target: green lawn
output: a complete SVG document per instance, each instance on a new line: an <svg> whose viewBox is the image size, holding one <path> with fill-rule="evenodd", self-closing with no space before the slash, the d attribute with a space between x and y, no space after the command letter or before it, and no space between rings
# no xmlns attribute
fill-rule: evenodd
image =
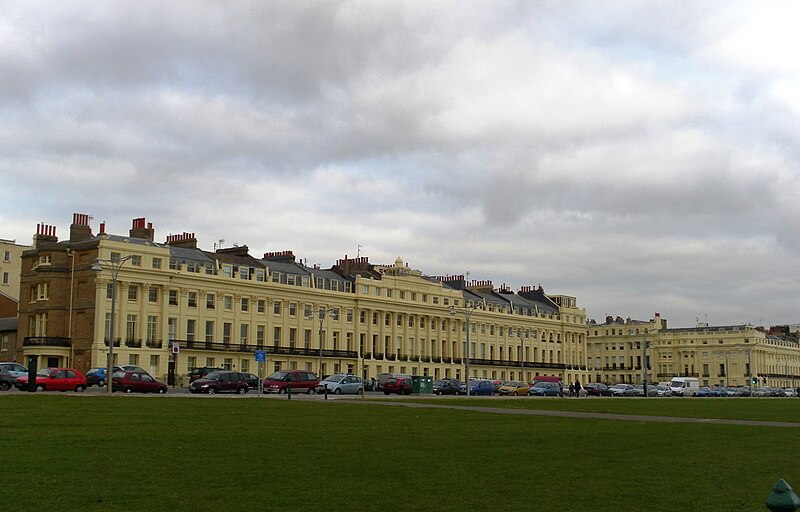
<svg viewBox="0 0 800 512"><path fill-rule="evenodd" d="M800 486L799 431L793 428L648 423L490 414L472 411L417 409L373 404L255 399L49 395L0 395L0 424L7 437L2 450L7 468L0 484L0 502L5 510L144 510L441 511L533 511L737 511L760 511L772 485L781 478Z"/></svg>
<svg viewBox="0 0 800 512"><path fill-rule="evenodd" d="M773 421L790 422L800 422L800 399L774 398L632 398L589 397L585 398L525 397L513 398L486 398L482 397L412 399L416 401L439 404L456 405L481 405L506 408L593 412L662 416Z"/></svg>

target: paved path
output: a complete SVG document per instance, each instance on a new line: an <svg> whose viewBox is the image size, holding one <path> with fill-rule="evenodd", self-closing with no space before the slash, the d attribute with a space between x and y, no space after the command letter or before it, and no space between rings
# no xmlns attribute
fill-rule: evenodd
<svg viewBox="0 0 800 512"><path fill-rule="evenodd" d="M396 406L415 408L463 410L488 413L515 415L586 418L625 421L675 423L714 424L777 427L800 428L800 423L790 422L751 420L723 419L680 417L641 415L630 415L610 413L593 412L518 409L491 407L465 406L446 405L422 403L399 400L384 401L380 400L355 400L349 399L347 403L355 403Z"/></svg>

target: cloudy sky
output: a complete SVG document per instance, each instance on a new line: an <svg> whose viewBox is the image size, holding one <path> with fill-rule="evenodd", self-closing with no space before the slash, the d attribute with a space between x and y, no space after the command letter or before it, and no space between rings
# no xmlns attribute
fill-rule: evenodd
<svg viewBox="0 0 800 512"><path fill-rule="evenodd" d="M797 2L478 1L250 2L29 2L0 2L0 237L29 245L38 222L56 225L60 236L67 236L73 212L91 214L94 232L104 220L109 232L123 234L142 216L154 224L159 242L171 233L196 232L200 246L211 251L216 241L249 245L252 254L289 249L310 264L332 265L338 258L360 254L375 263L391 263L398 257L429 275L460 274L512 287L541 284L548 293L573 295L599 321L607 314L646 319L658 311L674 327L694 325L698 318L714 325L800 323L798 288L800 277L800 37Z"/></svg>

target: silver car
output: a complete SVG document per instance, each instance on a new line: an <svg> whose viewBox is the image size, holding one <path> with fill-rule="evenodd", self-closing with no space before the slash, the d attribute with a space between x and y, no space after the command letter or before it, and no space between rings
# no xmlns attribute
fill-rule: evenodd
<svg viewBox="0 0 800 512"><path fill-rule="evenodd" d="M317 393L324 393L327 386L327 393L340 394L357 394L361 393L362 387L362 382L360 378L356 376L347 374L334 374L329 376L320 382L316 389Z"/></svg>
<svg viewBox="0 0 800 512"><path fill-rule="evenodd" d="M620 383L614 385L609 388L613 396L635 396L636 392L636 389L633 385Z"/></svg>

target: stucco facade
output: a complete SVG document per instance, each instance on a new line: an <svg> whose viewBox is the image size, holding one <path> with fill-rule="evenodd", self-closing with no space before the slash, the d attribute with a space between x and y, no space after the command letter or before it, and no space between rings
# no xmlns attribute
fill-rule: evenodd
<svg viewBox="0 0 800 512"><path fill-rule="evenodd" d="M365 258L343 258L329 269L309 267L297 261L289 250L253 257L246 246L203 251L191 233L169 236L165 243L155 242L153 226L135 218L128 236L91 232L86 215L75 214L68 241L59 242L53 226L40 225L32 249L23 253L21 275L22 293L31 292L31 301L20 304L18 356L39 355L39 365L69 364L83 370L106 363L108 340L114 340L116 364L136 364L164 379L172 366L181 385L192 367L217 366L266 375L276 369L305 369L324 374L346 371L372 377L384 371L464 379L467 313L470 318L470 376L531 381L536 375L557 375L566 380L585 379L586 315L573 296L547 296L542 288L524 288L515 293L505 288L495 289L489 281L468 281L461 276L429 277L398 259L389 265L374 265ZM118 269L114 333L110 332L112 285L111 269L91 270L97 260L126 260ZM255 360L255 350L267 352L266 366L259 369Z"/></svg>
<svg viewBox="0 0 800 512"><path fill-rule="evenodd" d="M652 319L645 321L609 317L601 324L590 322L588 326L588 367L591 380L598 382L613 383L618 382L641 383L645 377L642 363L646 355L648 363L648 382L668 381L674 376L696 376L702 385L739 386L752 384L755 377L758 386L794 387L800 384L800 351L796 336L789 332L768 332L753 325L710 326L702 324L689 328L667 328L667 322L656 313Z"/></svg>

